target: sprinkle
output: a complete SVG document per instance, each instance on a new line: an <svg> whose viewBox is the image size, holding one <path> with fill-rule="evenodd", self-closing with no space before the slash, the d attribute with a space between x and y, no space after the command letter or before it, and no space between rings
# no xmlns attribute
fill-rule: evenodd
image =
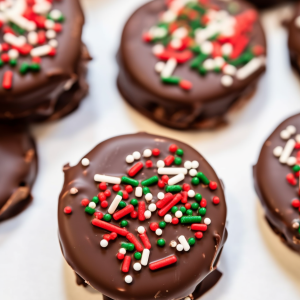
<svg viewBox="0 0 300 300"><path fill-rule="evenodd" d="M81 160L81 164L84 166L89 166L90 162L88 158L84 158Z"/></svg>
<svg viewBox="0 0 300 300"><path fill-rule="evenodd" d="M126 243L122 242L121 245L121 247L125 249L126 250L130 251L134 251L135 249L135 247L133 243Z"/></svg>
<svg viewBox="0 0 300 300"><path fill-rule="evenodd" d="M295 157L289 157L287 161L287 165L290 166L294 166L296 164L297 160Z"/></svg>
<svg viewBox="0 0 300 300"><path fill-rule="evenodd" d="M141 169L142 171L143 165L143 163L141 162L139 162L137 163L129 169L128 174L130 177L134 177Z"/></svg>
<svg viewBox="0 0 300 300"><path fill-rule="evenodd" d="M100 246L104 248L106 248L108 245L108 241L106 239L102 239L100 242Z"/></svg>
<svg viewBox="0 0 300 300"><path fill-rule="evenodd" d="M139 250L139 252L143 251L143 247L139 241L137 239L132 233L128 233L126 236L126 237L130 242L134 244L134 245L138 252Z"/></svg>
<svg viewBox="0 0 300 300"><path fill-rule="evenodd" d="M163 239L158 239L157 241L157 245L160 247L164 247L165 245L165 240Z"/></svg>
<svg viewBox="0 0 300 300"><path fill-rule="evenodd" d="M171 265L177 262L177 259L175 255L172 255L167 257L151 263L149 265L150 270L154 271L155 270L160 269L167 266Z"/></svg>
<svg viewBox="0 0 300 300"><path fill-rule="evenodd" d="M142 233L141 232L140 236L139 236L146 249L151 249L151 244L149 239L146 233L146 232Z"/></svg>
<svg viewBox="0 0 300 300"><path fill-rule="evenodd" d="M156 205L157 204L151 203L148 207L149 211L152 212L156 211L156 207L157 209Z"/></svg>
<svg viewBox="0 0 300 300"><path fill-rule="evenodd" d="M145 203L141 201L141 202L138 203L138 217L140 221L144 221L145 219L145 215L146 207Z"/></svg>
<svg viewBox="0 0 300 300"><path fill-rule="evenodd" d="M140 263L136 263L133 265L133 269L136 271L140 271L142 267Z"/></svg>
<svg viewBox="0 0 300 300"><path fill-rule="evenodd" d="M225 76L222 76L221 80L221 84L225 87L229 87L232 86L233 82L233 78L232 77L228 75L223 75Z"/></svg>
<svg viewBox="0 0 300 300"><path fill-rule="evenodd" d="M183 180L184 180L185 176L183 173L181 173L175 176L170 179L169 178L168 185L170 185L171 186L176 184Z"/></svg>
<svg viewBox="0 0 300 300"><path fill-rule="evenodd" d="M149 157L152 155L152 151L150 149L146 149L145 151L144 149L143 156L148 158Z"/></svg>
<svg viewBox="0 0 300 300"><path fill-rule="evenodd" d="M152 215L152 214L150 210L146 210L144 214L144 215L146 219L150 219Z"/></svg>
<svg viewBox="0 0 300 300"><path fill-rule="evenodd" d="M175 248L177 246L177 242L173 240L170 242L170 247Z"/></svg>
<svg viewBox="0 0 300 300"><path fill-rule="evenodd" d="M146 201L148 202L152 200L153 199L153 195L151 193L147 193L145 196Z"/></svg>
<svg viewBox="0 0 300 300"><path fill-rule="evenodd" d="M186 175L187 173L187 169L185 168L165 168L161 167L163 168L158 168L158 174L163 175L173 175L182 174Z"/></svg>
<svg viewBox="0 0 300 300"><path fill-rule="evenodd" d="M179 251L179 252L183 251L184 248L182 244L178 244L176 247L177 251Z"/></svg>
<svg viewBox="0 0 300 300"><path fill-rule="evenodd" d="M95 209L94 209L89 206L88 205L85 209L85 212L91 215L92 215L96 212Z"/></svg>
<svg viewBox="0 0 300 300"><path fill-rule="evenodd" d="M103 182L113 184L120 184L121 182L121 178L117 177L107 176L105 175L95 174L94 179L97 182Z"/></svg>
<svg viewBox="0 0 300 300"><path fill-rule="evenodd" d="M181 211L177 211L175 214L175 217L179 219L183 216L183 213Z"/></svg>
<svg viewBox="0 0 300 300"><path fill-rule="evenodd" d="M49 55L53 49L50 45L44 45L37 47L34 48L30 51L30 55L33 57L38 57L42 56Z"/></svg>
<svg viewBox="0 0 300 300"><path fill-rule="evenodd" d="M147 186L145 187L153 185L157 183L159 179L158 176L154 176L152 177L147 179L141 182L142 186Z"/></svg>
<svg viewBox="0 0 300 300"><path fill-rule="evenodd" d="M177 194L173 199L158 212L158 215L161 217L165 216L166 213L182 199L182 195L181 194Z"/></svg>
<svg viewBox="0 0 300 300"><path fill-rule="evenodd" d="M135 160L134 159L133 155L128 155L125 160L126 160L127 163L131 163Z"/></svg>
<svg viewBox="0 0 300 300"><path fill-rule="evenodd" d="M175 156L170 155L168 156L164 159L164 162L166 164L164 165L169 166L173 163L175 158L173 157Z"/></svg>
<svg viewBox="0 0 300 300"><path fill-rule="evenodd" d="M165 65L163 71L162 69L161 75L164 79L165 78L171 77L177 65L177 60L173 58L170 58Z"/></svg>
<svg viewBox="0 0 300 300"><path fill-rule="evenodd" d="M182 190L181 186L179 185L174 185L172 186L167 186L166 188L166 192L177 193L181 192Z"/></svg>
<svg viewBox="0 0 300 300"><path fill-rule="evenodd" d="M74 187L70 189L70 194L74 195L78 193L78 189Z"/></svg>
<svg viewBox="0 0 300 300"><path fill-rule="evenodd" d="M118 220L134 211L134 206L130 204L129 205L125 207L117 212L113 214L113 218L116 220Z"/></svg>
<svg viewBox="0 0 300 300"><path fill-rule="evenodd" d="M172 221L172 216L170 214L166 214L164 217L164 221L167 223L171 223Z"/></svg>
<svg viewBox="0 0 300 300"><path fill-rule="evenodd" d="M124 280L126 280L124 281L128 284L132 283L133 279L132 276L128 275L127 275Z"/></svg>
<svg viewBox="0 0 300 300"><path fill-rule="evenodd" d="M141 265L146 266L148 265L148 262L150 254L150 250L145 248L142 253L141 264Z"/></svg>
<svg viewBox="0 0 300 300"><path fill-rule="evenodd" d="M114 232L122 236L126 236L128 233L127 229L119 227L101 220L95 219L93 219L92 222L93 225L109 231Z"/></svg>
<svg viewBox="0 0 300 300"><path fill-rule="evenodd" d="M206 218L205 217L204 222L206 225L210 225L211 223L211 219L210 218Z"/></svg>
<svg viewBox="0 0 300 300"><path fill-rule="evenodd" d="M108 211L109 214L113 214L117 208L119 204L122 199L122 196L120 195L116 195L109 208Z"/></svg>
<svg viewBox="0 0 300 300"><path fill-rule="evenodd" d="M157 236L161 236L162 234L162 229L158 228L158 230L157 228L155 232Z"/></svg>
<svg viewBox="0 0 300 300"><path fill-rule="evenodd" d="M288 140L290 138L291 134L288 130L282 130L280 134L280 137L284 140Z"/></svg>
<svg viewBox="0 0 300 300"><path fill-rule="evenodd" d="M198 231L206 231L207 229L207 225L205 224L192 224L191 226L191 230Z"/></svg>
<svg viewBox="0 0 300 300"><path fill-rule="evenodd" d="M4 74L2 84L3 88L7 90L11 89L12 85L13 72L11 71L6 71Z"/></svg>
<svg viewBox="0 0 300 300"><path fill-rule="evenodd" d="M127 273L129 272L130 265L131 261L131 257L129 256L125 256L124 261L123 259L122 269L121 267L122 272Z"/></svg>
<svg viewBox="0 0 300 300"><path fill-rule="evenodd" d="M203 184L208 185L210 182L206 176L201 172L200 171L197 175L197 176Z"/></svg>
<svg viewBox="0 0 300 300"><path fill-rule="evenodd" d="M191 177L195 177L197 174L198 173L196 169L190 169L189 174Z"/></svg>
<svg viewBox="0 0 300 300"><path fill-rule="evenodd" d="M255 73L260 68L265 65L265 60L266 60L264 56L260 56L262 57L257 57L253 58L250 62L238 70L236 74L237 79L242 80L243 80Z"/></svg>
<svg viewBox="0 0 300 300"><path fill-rule="evenodd" d="M290 125L288 126L287 126L286 130L292 135L296 133L296 131L297 131L295 126L291 125Z"/></svg>
<svg viewBox="0 0 300 300"><path fill-rule="evenodd" d="M189 190L188 193L188 197L192 198L195 197L195 192L193 190Z"/></svg>
<svg viewBox="0 0 300 300"><path fill-rule="evenodd" d="M22 36L18 37L13 34L9 33L5 33L3 36L3 40L7 43L12 45L16 47L21 47L26 43L26 39L23 37Z"/></svg>
<svg viewBox="0 0 300 300"><path fill-rule="evenodd" d="M292 152L296 143L294 139L290 139L286 144L282 153L279 159L279 162L282 163L286 163Z"/></svg>
<svg viewBox="0 0 300 300"><path fill-rule="evenodd" d="M138 181L128 177L124 176L121 178L121 183L126 184L128 184L132 186L136 187L140 184L139 183Z"/></svg>
<svg viewBox="0 0 300 300"><path fill-rule="evenodd" d="M64 209L64 213L67 214L71 214L72 212L72 208L70 206L66 206Z"/></svg>
<svg viewBox="0 0 300 300"><path fill-rule="evenodd" d="M190 250L190 246L185 237L185 236L182 235L178 237L178 239L180 243L183 247L183 248L185 251L189 251Z"/></svg>
<svg viewBox="0 0 300 300"><path fill-rule="evenodd" d="M157 73L161 73L163 70L165 66L165 63L161 61L160 61L156 63L155 66L155 70Z"/></svg>
<svg viewBox="0 0 300 300"><path fill-rule="evenodd" d="M157 195L157 198L161 200L165 197L165 194L163 192L159 192Z"/></svg>
<svg viewBox="0 0 300 300"><path fill-rule="evenodd" d="M275 157L280 157L283 151L283 147L279 146L278 145L275 149L274 147L273 153Z"/></svg>
<svg viewBox="0 0 300 300"><path fill-rule="evenodd" d="M142 187L137 187L135 190L135 196L138 197L142 197L143 192Z"/></svg>
<svg viewBox="0 0 300 300"><path fill-rule="evenodd" d="M187 161L184 163L184 167L187 169L191 169L192 167L192 162L191 161Z"/></svg>
<svg viewBox="0 0 300 300"><path fill-rule="evenodd" d="M202 219L202 217L200 216L184 216L181 218L181 222L182 224L195 223L200 223Z"/></svg>
<svg viewBox="0 0 300 300"><path fill-rule="evenodd" d="M125 255L126 253L126 249L124 248L120 248L119 250L119 254L120 253Z"/></svg>
<svg viewBox="0 0 300 300"><path fill-rule="evenodd" d="M160 160L158 161L157 162L157 168L163 168L165 165L164 161ZM159 172L158 174L160 174Z"/></svg>
<svg viewBox="0 0 300 300"><path fill-rule="evenodd" d="M132 154L135 160L139 160L141 157L141 153L137 151L136 151Z"/></svg>

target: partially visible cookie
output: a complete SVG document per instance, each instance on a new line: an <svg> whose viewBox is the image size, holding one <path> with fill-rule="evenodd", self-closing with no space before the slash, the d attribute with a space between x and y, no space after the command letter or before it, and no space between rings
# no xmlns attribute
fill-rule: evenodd
<svg viewBox="0 0 300 300"><path fill-rule="evenodd" d="M27 130L24 126L16 125L6 125L0 124L0 194L0 221L10 218L21 212L28 205L32 198L31 193L31 189L36 177L37 169L37 156L34 142Z"/></svg>

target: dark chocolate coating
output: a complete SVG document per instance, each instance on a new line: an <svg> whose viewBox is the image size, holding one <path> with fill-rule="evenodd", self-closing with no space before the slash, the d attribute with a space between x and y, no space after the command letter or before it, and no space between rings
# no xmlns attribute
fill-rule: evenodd
<svg viewBox="0 0 300 300"><path fill-rule="evenodd" d="M142 34L158 22L158 14L166 10L165 0L154 0L139 8L130 18L124 28L118 58L120 70L117 83L120 91L126 101L146 116L163 125L177 129L202 128L212 128L224 122L224 118L232 106L239 100L251 97L261 74L266 70L264 66L246 79L242 81L235 79L232 86L225 88L221 83L222 74L210 72L202 78L197 71L191 69L189 63L178 65L173 76L179 76L193 83L191 91L185 91L177 86L163 84L154 69L157 59L152 53L152 46L142 40ZM265 34L258 20L254 25L250 43L266 46ZM243 1L236 1L240 4L241 12L253 7ZM212 2L225 9L228 2L216 0Z"/></svg>
<svg viewBox="0 0 300 300"><path fill-rule="evenodd" d="M288 45L291 63L295 70L300 74L300 40L299 42L300 34L300 28L298 28L295 24L295 20L299 15L300 17L300 2L299 2L296 7L294 16L290 22L289 21L288 30Z"/></svg>
<svg viewBox="0 0 300 300"><path fill-rule="evenodd" d="M59 238L62 252L66 260L73 270L87 283L108 297L117 300L147 300L159 298L169 300L183 298L193 293L196 288L209 274L215 270L223 248L227 235L225 227L227 210L222 185L220 181L212 168L198 152L186 144L168 138L142 133L120 136L102 142L86 155L90 162L89 167L83 167L80 163L72 168L68 165L64 166L65 180L59 200L58 210ZM99 189L93 178L96 173L114 176L125 176L129 166L124 160L127 155L136 151L142 152L146 149L160 148L161 153L158 158L150 157L155 166L157 160L163 159L170 154L169 147L173 142L184 151L183 161L190 160L199 160L199 168L209 179L217 182L218 186L217 190L213 191L201 185L191 187L196 193L200 193L207 201L207 216L213 221L201 240L197 240L195 245L187 252L179 252L169 246L170 242L183 234L188 238L194 236L194 232L190 230L190 226L168 224L165 228L161 237L166 240L166 245L162 247L157 247L156 242L159 238L149 228L150 223L164 220L155 212L149 220L141 222L137 219L125 218L129 222L128 231L134 233L137 227L141 225L145 227L152 246L150 253L149 263L173 254L178 258L177 263L161 270L152 271L146 266L138 273L131 267L129 273L133 278L133 284L124 283L125 274L120 271L121 263L116 257L122 242L127 241L125 238L119 237L114 241L110 241L107 248L101 248L99 244L103 236L107 231L94 227L91 223L93 217L85 213L81 203L82 198L90 199L99 193ZM156 174L156 168L145 168L134 177L139 181L150 177ZM157 200L157 193L164 190L155 185L149 188L153 195L153 203ZM64 212L64 206L71 206L73 212L68 216ZM220 205L213 205L212 196L220 197ZM77 195L71 195L69 191L71 187L76 187L79 191ZM183 182L190 183L192 179L188 174ZM109 206L115 195L113 191L108 200ZM128 202L135 197L133 192L129 198ZM112 224L118 225L120 223L112 220ZM142 163L149 159L141 158ZM108 209L99 209L105 213ZM113 185L109 185L110 191ZM133 262L137 261L133 257Z"/></svg>
<svg viewBox="0 0 300 300"><path fill-rule="evenodd" d="M32 198L31 193L31 189L36 177L37 169L37 158L35 144L26 127L17 125L12 126L0 124L0 170L1 174L0 179L0 221L10 218L23 210L28 205Z"/></svg>
<svg viewBox="0 0 300 300"><path fill-rule="evenodd" d="M7 63L0 70L0 77L2 81L4 72L8 70L14 70L13 78L12 89L8 90L3 89L2 84L0 84L0 119L4 120L25 119L28 121L40 121L50 119L55 119L65 115L75 109L80 101L87 92L87 85L84 80L86 69L85 65L87 61L86 51L82 46L81 36L84 19L82 9L78 0L64 0L60 1L53 1L53 8L61 10L65 17L65 21L62 24L63 28L62 32L58 33L56 38L58 42L57 52L54 57L45 56L41 60L41 70L35 73L31 72L24 75L19 73L19 67L11 68ZM65 83L72 78L78 79L69 91L64 90ZM18 58L18 67L23 61L30 62L30 55ZM0 43L4 40L1 35Z"/></svg>
<svg viewBox="0 0 300 300"><path fill-rule="evenodd" d="M297 128L297 132L300 132L300 113L282 122L265 142L263 146L257 163L253 171L255 186L256 191L262 204L268 221L273 229L289 247L298 252L300 252L300 235L297 230L292 227L293 220L299 219L299 211L291 206L291 202L293 199L298 197L298 186L293 186L288 183L286 179L286 175L292 172L291 167L285 164L281 164L278 159L272 154L275 147L280 146L284 147L286 143L280 136L280 132L285 129L288 125L293 125ZM295 156L298 150L294 150L291 156Z"/></svg>
<svg viewBox="0 0 300 300"><path fill-rule="evenodd" d="M283 3L294 2L298 0L293 0L289 1L285 0L250 0L248 1L252 3L259 8L263 8L261 9L267 8L278 5Z"/></svg>

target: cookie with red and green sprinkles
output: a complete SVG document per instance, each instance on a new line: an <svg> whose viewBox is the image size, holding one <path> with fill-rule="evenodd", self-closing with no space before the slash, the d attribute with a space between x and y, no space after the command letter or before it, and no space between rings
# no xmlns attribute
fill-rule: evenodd
<svg viewBox="0 0 300 300"><path fill-rule="evenodd" d="M201 284L206 278L209 287L213 286L221 276L216 269L227 235L226 227L226 204L222 184L214 171L202 155L186 144L169 138L143 133L129 135L119 136L102 142L89 153L74 167L68 165L64 166L65 180L60 196L58 209L59 237L63 255L78 277L109 298L122 300L129 299L136 300L140 299L149 300L158 296L167 299L192 299L201 296ZM174 273L181 273L180 282L174 281ZM199 284L200 288L193 294Z"/></svg>
<svg viewBox="0 0 300 300"><path fill-rule="evenodd" d="M249 98L253 93L259 79L265 70L266 56L266 39L257 12L252 5L243 1L231 1L211 0L207 1L187 0L154 0L139 8L129 19L124 28L118 55L119 66L118 87L125 100L142 113L153 120L168 127L183 129L194 128L198 129L215 127L226 121L226 117L233 106L242 99Z"/></svg>
<svg viewBox="0 0 300 300"><path fill-rule="evenodd" d="M255 188L265 211L266 219L275 233L279 235L282 241L295 251L300 252L300 183L299 179L300 173L300 113L289 118L280 124L264 143L257 163L254 169L254 174Z"/></svg>
<svg viewBox="0 0 300 300"><path fill-rule="evenodd" d="M88 87L85 79L87 62L89 57L86 47L82 43L81 37L84 20L82 9L78 0L42 0L38 1L32 0L2 0L0 6L0 120L15 120L38 121L58 119L74 110L86 94Z"/></svg>

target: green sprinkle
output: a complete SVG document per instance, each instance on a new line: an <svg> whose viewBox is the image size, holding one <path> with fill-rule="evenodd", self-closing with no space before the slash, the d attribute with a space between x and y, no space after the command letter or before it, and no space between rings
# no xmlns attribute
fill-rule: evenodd
<svg viewBox="0 0 300 300"><path fill-rule="evenodd" d="M16 66L17 64L17 60L15 59L10 59L9 64L12 66Z"/></svg>
<svg viewBox="0 0 300 300"><path fill-rule="evenodd" d="M158 240L157 241L157 245L161 247L165 246L165 240L164 239L160 239Z"/></svg>
<svg viewBox="0 0 300 300"><path fill-rule="evenodd" d="M133 186L136 187L140 184L139 183L137 180L124 176L121 178L121 182L124 184L128 184Z"/></svg>
<svg viewBox="0 0 300 300"><path fill-rule="evenodd" d="M182 159L179 157L175 157L174 162L175 165L180 165L182 163Z"/></svg>
<svg viewBox="0 0 300 300"><path fill-rule="evenodd" d="M99 202L99 198L96 196L95 195L92 199L92 202L95 202L97 205Z"/></svg>
<svg viewBox="0 0 300 300"><path fill-rule="evenodd" d="M201 216L204 216L206 213L206 208L203 207L198 210L200 211L198 211Z"/></svg>
<svg viewBox="0 0 300 300"><path fill-rule="evenodd" d="M120 208L122 208L126 207L127 203L126 205L126 202L122 201L121 200L118 206Z"/></svg>
<svg viewBox="0 0 300 300"><path fill-rule="evenodd" d="M180 210L183 214L186 213L187 209L185 207L181 207Z"/></svg>
<svg viewBox="0 0 300 300"><path fill-rule="evenodd" d="M134 256L136 260L140 260L142 256L143 255L139 252L135 252Z"/></svg>
<svg viewBox="0 0 300 300"><path fill-rule="evenodd" d="M152 177L147 179L141 182L142 186L149 186L153 185L157 183L159 179L158 176L154 176Z"/></svg>
<svg viewBox="0 0 300 300"><path fill-rule="evenodd" d="M192 204L191 207L193 210L197 210L199 208L199 204L195 202L195 203Z"/></svg>
<svg viewBox="0 0 300 300"><path fill-rule="evenodd" d="M36 72L40 71L40 64L36 63L32 63L30 66L30 70L34 72Z"/></svg>
<svg viewBox="0 0 300 300"><path fill-rule="evenodd" d="M178 193L182 191L182 190L181 186L177 185L172 185L174 186L166 186L166 192L174 193Z"/></svg>
<svg viewBox="0 0 300 300"><path fill-rule="evenodd" d="M299 165L295 165L293 168L293 172L297 172L300 171L300 166Z"/></svg>
<svg viewBox="0 0 300 300"><path fill-rule="evenodd" d="M192 216L193 215L193 211L190 209L189 208L186 212L186 213L188 216Z"/></svg>
<svg viewBox="0 0 300 300"><path fill-rule="evenodd" d="M29 71L29 67L30 68L28 63L25 62L21 64L19 71L21 74L25 74Z"/></svg>
<svg viewBox="0 0 300 300"><path fill-rule="evenodd" d="M171 211L174 215L176 212L177 210L178 212L178 207L174 206L173 206L171 210Z"/></svg>
<svg viewBox="0 0 300 300"><path fill-rule="evenodd" d="M199 172L196 176L198 177L203 184L208 185L210 182L206 176L201 172Z"/></svg>
<svg viewBox="0 0 300 300"><path fill-rule="evenodd" d="M207 74L207 70L205 69L203 65L199 66L198 70L200 74L200 75L205 76Z"/></svg>
<svg viewBox="0 0 300 300"><path fill-rule="evenodd" d="M202 195L198 193L195 195L195 200L199 202L202 200Z"/></svg>
<svg viewBox="0 0 300 300"><path fill-rule="evenodd" d="M199 178L195 177L194 177L191 182L193 185L199 185L200 182Z"/></svg>
<svg viewBox="0 0 300 300"><path fill-rule="evenodd" d="M135 247L134 244L130 243L128 243L122 242L121 245L122 248L124 248L129 251L134 251Z"/></svg>
<svg viewBox="0 0 300 300"><path fill-rule="evenodd" d="M93 215L96 211L96 210L88 206L85 208L85 212L91 215Z"/></svg>
<svg viewBox="0 0 300 300"><path fill-rule="evenodd" d="M194 58L190 64L191 69L192 68L196 68L200 66L208 56L205 54L202 53L199 55L195 58ZM200 49L199 50L200 52Z"/></svg>
<svg viewBox="0 0 300 300"><path fill-rule="evenodd" d="M0 66L1 68L4 64L3 60L1 58L0 60Z"/></svg>
<svg viewBox="0 0 300 300"><path fill-rule="evenodd" d="M181 78L177 77L165 77L167 78L161 77L161 79L163 83L172 84L179 84L181 80Z"/></svg>
<svg viewBox="0 0 300 300"><path fill-rule="evenodd" d="M138 200L136 199L132 199L130 203L134 206L136 206L138 204Z"/></svg>
<svg viewBox="0 0 300 300"><path fill-rule="evenodd" d="M184 152L182 149L177 149L176 154L179 156L183 156Z"/></svg>
<svg viewBox="0 0 300 300"><path fill-rule="evenodd" d="M121 191L117 192L117 195L121 195L119 196L123 197L123 193L124 192Z"/></svg>
<svg viewBox="0 0 300 300"><path fill-rule="evenodd" d="M121 220L120 226L122 227L126 227L128 225L128 221L124 220L122 222Z"/></svg>
<svg viewBox="0 0 300 300"><path fill-rule="evenodd" d="M183 216L180 220L182 224L193 223L200 223L202 219L202 217L200 216Z"/></svg>
<svg viewBox="0 0 300 300"><path fill-rule="evenodd" d="M147 187L143 187L143 194L146 195L146 194L150 193L150 189Z"/></svg>
<svg viewBox="0 0 300 300"><path fill-rule="evenodd" d="M196 241L195 238L189 238L188 241L189 245L191 246L195 245Z"/></svg>
<svg viewBox="0 0 300 300"><path fill-rule="evenodd" d="M110 214L106 214L103 216L103 220L107 222L111 221L112 218Z"/></svg>
<svg viewBox="0 0 300 300"><path fill-rule="evenodd" d="M166 222L162 221L160 222L159 223L159 227L163 229L164 228L166 227Z"/></svg>

